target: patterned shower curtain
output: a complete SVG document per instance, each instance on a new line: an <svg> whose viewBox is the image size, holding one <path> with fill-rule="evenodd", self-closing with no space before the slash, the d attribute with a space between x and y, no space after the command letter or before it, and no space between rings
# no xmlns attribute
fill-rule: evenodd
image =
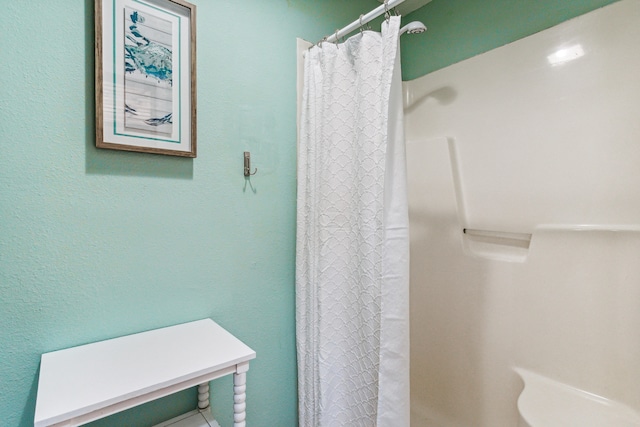
<svg viewBox="0 0 640 427"><path fill-rule="evenodd" d="M340 44L324 43L306 52L299 146L296 275L296 306L300 427L409 427L409 309L408 226L401 84L398 41L400 17L391 17L380 33L365 31Z"/></svg>

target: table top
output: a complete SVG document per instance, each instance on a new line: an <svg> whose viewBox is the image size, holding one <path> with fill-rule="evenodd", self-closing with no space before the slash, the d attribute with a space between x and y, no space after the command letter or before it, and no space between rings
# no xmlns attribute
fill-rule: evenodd
<svg viewBox="0 0 640 427"><path fill-rule="evenodd" d="M70 419L121 402L249 361L257 356L254 351L210 319L196 321L43 354L41 360L34 425L39 427Z"/></svg>

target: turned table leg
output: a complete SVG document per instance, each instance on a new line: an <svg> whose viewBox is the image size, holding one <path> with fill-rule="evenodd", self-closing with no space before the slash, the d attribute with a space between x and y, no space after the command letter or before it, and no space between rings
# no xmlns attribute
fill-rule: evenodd
<svg viewBox="0 0 640 427"><path fill-rule="evenodd" d="M246 364L237 365L237 369L234 375L234 427L246 427L246 384L246 373L249 368L249 363L244 363Z"/></svg>
<svg viewBox="0 0 640 427"><path fill-rule="evenodd" d="M205 383L198 386L198 408L201 412L205 410L209 407L210 403L209 396L209 383Z"/></svg>

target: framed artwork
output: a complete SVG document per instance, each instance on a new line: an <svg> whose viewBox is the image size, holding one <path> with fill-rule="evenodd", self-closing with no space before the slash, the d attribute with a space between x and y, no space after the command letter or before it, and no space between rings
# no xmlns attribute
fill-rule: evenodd
<svg viewBox="0 0 640 427"><path fill-rule="evenodd" d="M195 6L182 0L95 0L96 60L96 147L102 148L189 157L196 157L196 29Z"/></svg>

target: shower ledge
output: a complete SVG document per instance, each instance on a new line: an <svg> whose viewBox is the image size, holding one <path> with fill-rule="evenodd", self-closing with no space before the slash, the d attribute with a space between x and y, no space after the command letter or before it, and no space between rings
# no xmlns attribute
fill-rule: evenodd
<svg viewBox="0 0 640 427"><path fill-rule="evenodd" d="M548 378L533 372L518 368L514 368L524 382L524 388L519 397L517 404L523 427L635 427L640 426L640 414L629 407L618 402L571 386Z"/></svg>
<svg viewBox="0 0 640 427"><path fill-rule="evenodd" d="M528 256L532 235L528 233L519 233L477 229L467 228L463 228L463 242L465 251L476 256L488 259L511 262L524 262Z"/></svg>

